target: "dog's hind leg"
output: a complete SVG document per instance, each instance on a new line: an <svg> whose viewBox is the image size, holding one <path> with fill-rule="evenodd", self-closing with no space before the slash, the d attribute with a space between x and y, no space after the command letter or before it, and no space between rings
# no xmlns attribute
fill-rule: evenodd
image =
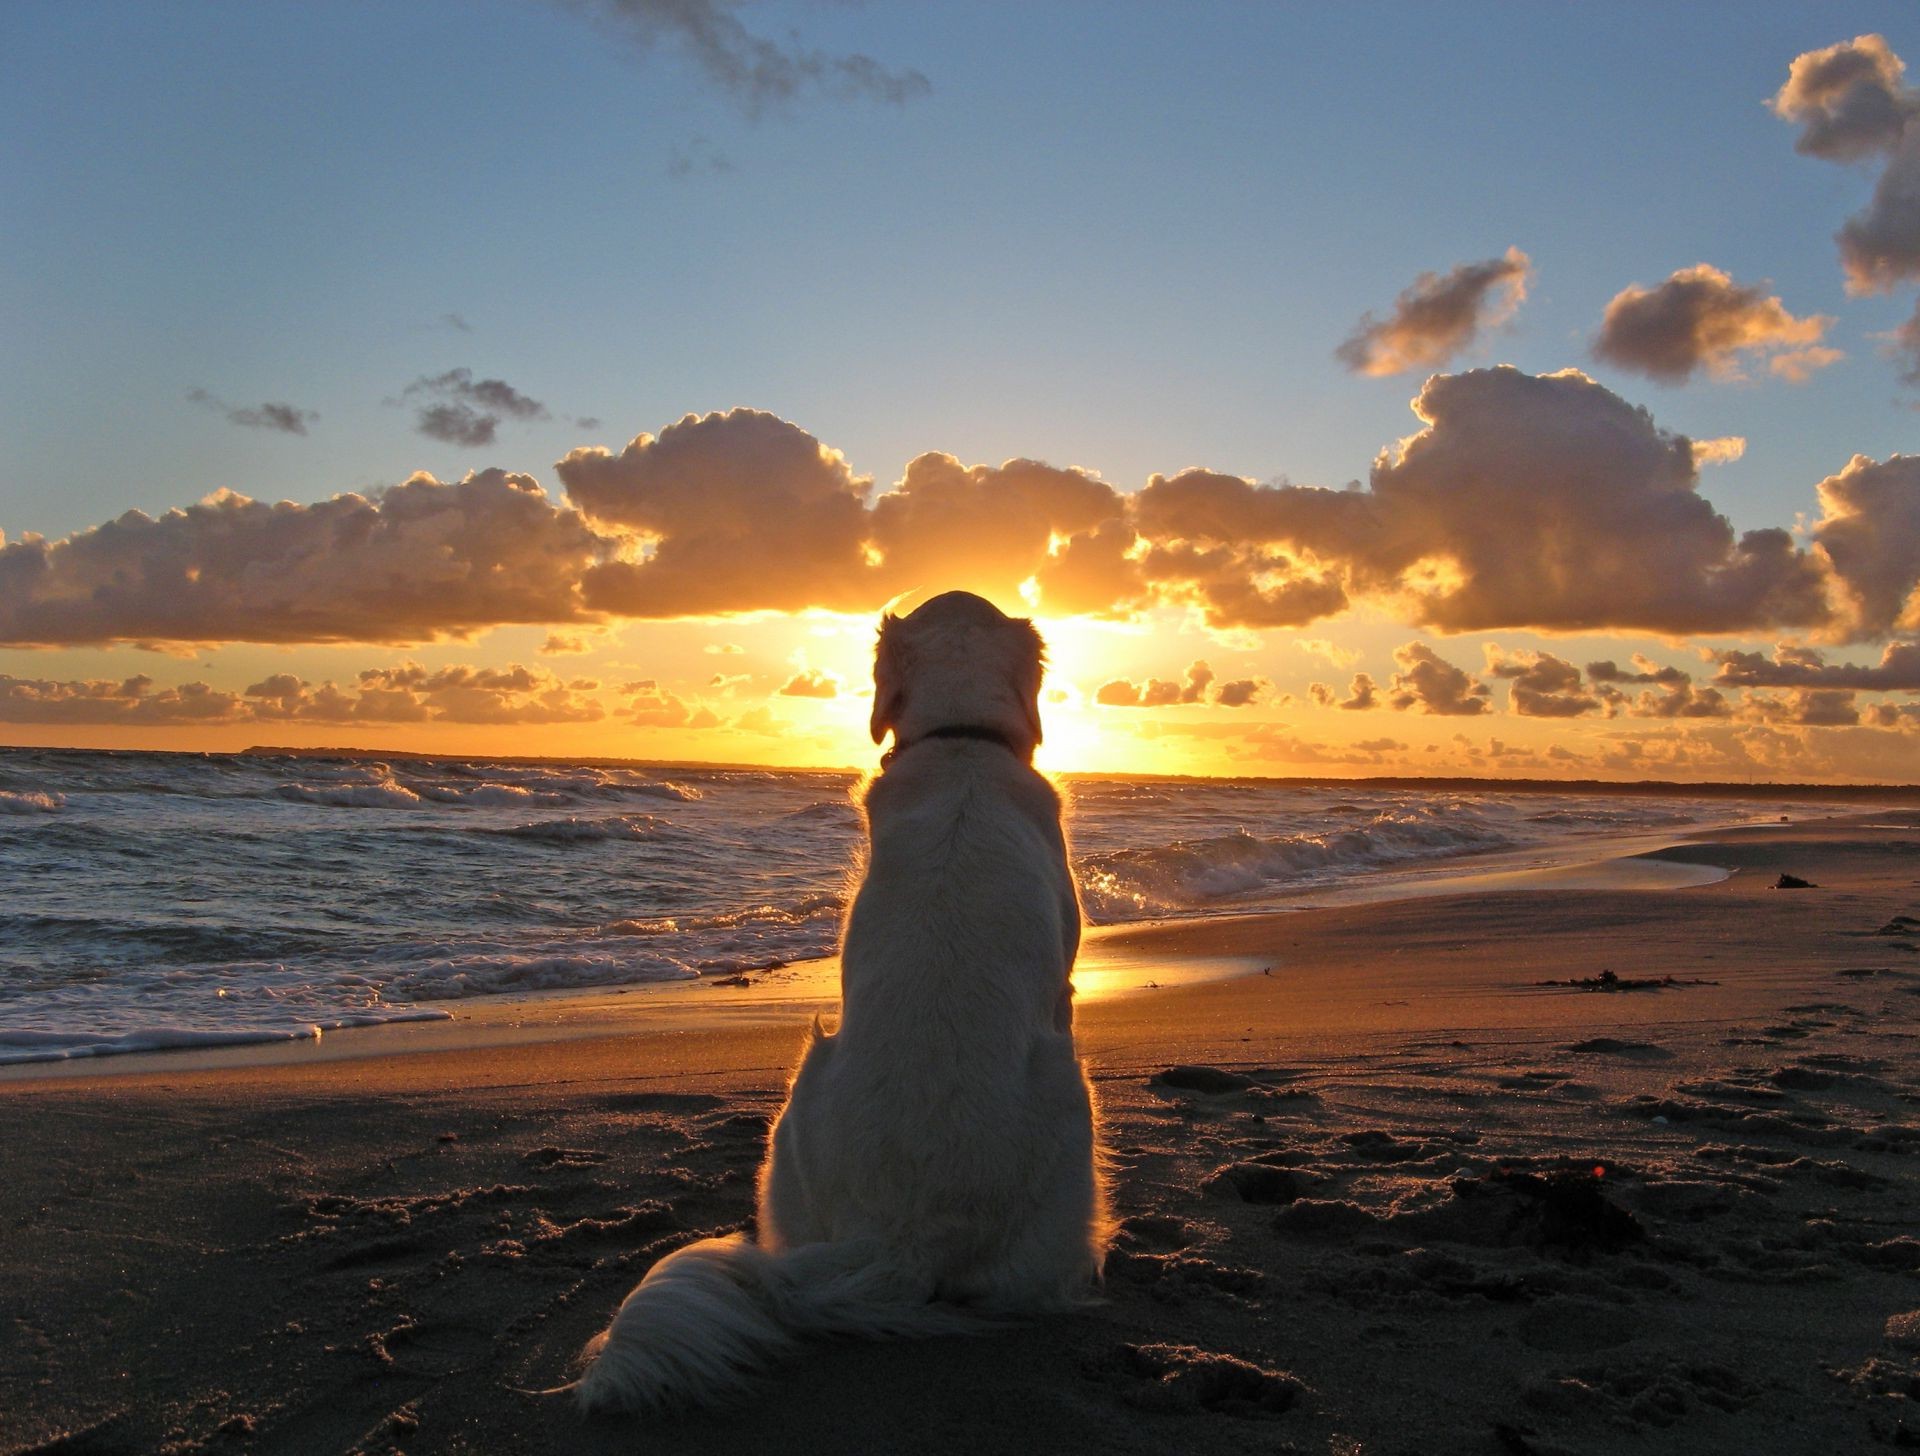
<svg viewBox="0 0 1920 1456"><path fill-rule="evenodd" d="M818 1207L819 1150L814 1146L825 1111L820 1093L834 1047L833 1039L819 1034L817 1028L790 1089L788 1101L770 1135L767 1156L761 1170L758 1192L759 1243L772 1250L826 1241L832 1235L825 1211Z"/></svg>

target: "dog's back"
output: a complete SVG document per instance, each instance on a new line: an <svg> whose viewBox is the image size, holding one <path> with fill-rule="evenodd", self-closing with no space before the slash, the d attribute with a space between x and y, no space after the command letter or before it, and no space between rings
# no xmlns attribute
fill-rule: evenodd
<svg viewBox="0 0 1920 1456"><path fill-rule="evenodd" d="M1084 1298L1097 1274L1102 1238L1089 1096L1073 1047L1068 1014L1069 974L1081 927L1054 792L1042 777L998 747L962 740L929 745L893 765L866 798L873 846L865 880L849 917L843 956L844 1016L835 1037L817 1042L802 1068L776 1135L763 1195L762 1229L786 1244L873 1237L898 1245L901 1257L924 1269L930 1295L1014 1312L1058 1308Z"/></svg>

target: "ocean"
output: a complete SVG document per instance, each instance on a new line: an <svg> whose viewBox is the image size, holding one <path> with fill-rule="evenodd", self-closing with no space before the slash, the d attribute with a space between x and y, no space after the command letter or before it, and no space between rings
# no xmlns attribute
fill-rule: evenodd
<svg viewBox="0 0 1920 1456"><path fill-rule="evenodd" d="M448 1015L439 1003L462 998L712 977L832 954L862 836L853 773L275 754L198 754L0 748L0 1063L315 1036L321 1031ZM1074 859L1091 923L1288 909L1317 896L1478 856L1527 850L1545 864L1603 840L1777 817L1799 805L1708 797L1303 785L1280 782L1069 780Z"/></svg>

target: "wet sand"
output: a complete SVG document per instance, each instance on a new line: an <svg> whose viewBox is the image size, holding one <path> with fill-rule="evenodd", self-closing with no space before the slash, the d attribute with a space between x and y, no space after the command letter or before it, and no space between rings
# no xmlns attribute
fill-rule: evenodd
<svg viewBox="0 0 1920 1456"><path fill-rule="evenodd" d="M1920 923L1920 820L1908 809L1850 823L1740 831L1659 853L1654 864L1735 870L1714 884L1643 868L1611 878L1434 889L1416 898L1102 934L1096 956L1115 984L1080 1007L1079 1033L1104 1109L1122 1228L1098 1308L990 1335L914 1343L813 1345L737 1408L644 1423L583 1421L565 1403L521 1393L568 1378L571 1358L653 1260L679 1243L747 1220L760 1145L819 992L675 1012L614 995L493 1007L474 1018L341 1036L274 1057L134 1058L1 1082L0 1452L1263 1451L1402 1453L1855 1451L1920 1443ZM1818 888L1772 890L1783 871Z"/></svg>

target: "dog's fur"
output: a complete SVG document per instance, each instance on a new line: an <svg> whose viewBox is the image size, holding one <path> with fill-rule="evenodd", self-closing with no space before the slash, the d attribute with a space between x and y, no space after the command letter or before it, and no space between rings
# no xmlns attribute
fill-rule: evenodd
<svg viewBox="0 0 1920 1456"><path fill-rule="evenodd" d="M872 732L877 744L892 730L897 746L864 794L871 853L844 930L841 1023L831 1036L816 1026L771 1139L759 1186L758 1235L703 1240L666 1257L649 1272L587 1352L594 1362L576 1385L589 1410L645 1411L711 1402L736 1391L800 1334L917 1335L980 1327L985 1321L1071 1307L1092 1297L1108 1230L1089 1089L1072 1043L1070 975L1082 924L1054 790L1029 764L1041 736L1038 707L1043 645L1030 622L1008 618L981 598L952 591L880 626ZM951 727L986 730L1003 740L925 735Z"/></svg>

